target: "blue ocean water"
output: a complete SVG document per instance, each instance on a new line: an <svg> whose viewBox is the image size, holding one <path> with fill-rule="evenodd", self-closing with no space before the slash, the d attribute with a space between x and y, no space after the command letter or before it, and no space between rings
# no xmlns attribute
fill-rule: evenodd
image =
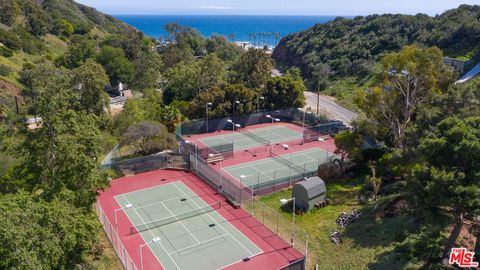
<svg viewBox="0 0 480 270"><path fill-rule="evenodd" d="M191 16L185 15L116 15L115 17L137 28L147 35L157 39L164 38L166 34L163 28L167 23L176 23L195 28L204 36L208 37L214 34L222 35L227 37L232 34L234 35L233 41L248 41L253 42L249 36L252 33L257 33L256 43L267 44L274 47L279 40L272 35L264 37L258 33L279 33L280 38L292 33L308 29L318 23L325 23L336 18L333 16L249 16L195 15Z"/></svg>

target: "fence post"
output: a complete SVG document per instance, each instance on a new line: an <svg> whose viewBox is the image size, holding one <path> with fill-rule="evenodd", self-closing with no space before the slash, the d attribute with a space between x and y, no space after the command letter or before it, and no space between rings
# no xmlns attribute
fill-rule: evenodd
<svg viewBox="0 0 480 270"><path fill-rule="evenodd" d="M276 171L277 173L276 169L274 172L274 176L273 183L272 192L275 192L276 180Z"/></svg>
<svg viewBox="0 0 480 270"><path fill-rule="evenodd" d="M276 234L278 235L279 220L279 216L277 212L276 214Z"/></svg>
<svg viewBox="0 0 480 270"><path fill-rule="evenodd" d="M306 237L305 252L305 265L309 264L308 263L308 247L309 235L307 232Z"/></svg>
<svg viewBox="0 0 480 270"><path fill-rule="evenodd" d="M257 193L260 187L260 173L258 173L257 176Z"/></svg>
<svg viewBox="0 0 480 270"><path fill-rule="evenodd" d="M263 206L262 213L262 224L265 224L265 206L263 203L262 208Z"/></svg>

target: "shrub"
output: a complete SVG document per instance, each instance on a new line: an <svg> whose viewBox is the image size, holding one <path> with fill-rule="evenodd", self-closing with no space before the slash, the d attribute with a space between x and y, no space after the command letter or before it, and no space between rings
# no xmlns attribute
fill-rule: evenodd
<svg viewBox="0 0 480 270"><path fill-rule="evenodd" d="M10 49L4 46L0 46L0 55L5 57L9 57L13 56L13 51Z"/></svg>
<svg viewBox="0 0 480 270"><path fill-rule="evenodd" d="M7 65L0 64L0 76L6 76L10 75L13 71L10 67L6 66Z"/></svg>
<svg viewBox="0 0 480 270"><path fill-rule="evenodd" d="M1 29L0 30L0 43L13 50L17 50L21 49L21 43L18 37L18 36L11 32Z"/></svg>

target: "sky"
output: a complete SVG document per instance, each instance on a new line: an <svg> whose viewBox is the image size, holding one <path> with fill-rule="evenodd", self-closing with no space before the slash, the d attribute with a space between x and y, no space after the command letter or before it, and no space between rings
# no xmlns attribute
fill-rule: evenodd
<svg viewBox="0 0 480 270"><path fill-rule="evenodd" d="M462 4L480 4L480 0L461 1L457 0L132 0L76 0L77 2L94 7L103 12L110 14L116 15L120 14L125 15L129 14L146 15L210 15L214 14L223 15L340 15L347 16L392 13L412 14L421 13L432 15L440 14L446 10L457 7Z"/></svg>

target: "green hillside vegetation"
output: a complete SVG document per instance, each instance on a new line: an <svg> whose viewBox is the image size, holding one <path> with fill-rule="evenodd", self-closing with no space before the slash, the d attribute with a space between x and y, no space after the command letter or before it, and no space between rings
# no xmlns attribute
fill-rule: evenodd
<svg viewBox="0 0 480 270"><path fill-rule="evenodd" d="M126 36L133 36L140 34L134 28L123 23L108 15L103 14L90 7L84 6L70 0L50 0L44 1L22 0L0 0L0 7L0 54L0 79L7 83L12 84L8 87L2 87L0 94L0 104L11 107L13 96L12 88L22 88L19 78L19 73L25 64L33 64L47 61L52 61L61 56L67 51L67 47L74 42L75 36L85 36L92 40L100 41L113 34L120 34Z"/></svg>
<svg viewBox="0 0 480 270"><path fill-rule="evenodd" d="M274 52L273 57L280 65L288 68L294 66L301 69L303 75L311 81L315 81L315 74L322 70L322 65L327 65L330 71L330 80L348 77L363 77L371 75L375 70L375 63L386 53L400 50L404 45L416 44L426 46L436 46L443 50L445 56L480 60L480 22L478 18L480 14L480 6L463 5L458 8L447 11L440 15L433 17L422 14L413 16L407 15L374 15L349 19L345 18L338 18L326 24L318 24L308 30L290 35L282 39Z"/></svg>

